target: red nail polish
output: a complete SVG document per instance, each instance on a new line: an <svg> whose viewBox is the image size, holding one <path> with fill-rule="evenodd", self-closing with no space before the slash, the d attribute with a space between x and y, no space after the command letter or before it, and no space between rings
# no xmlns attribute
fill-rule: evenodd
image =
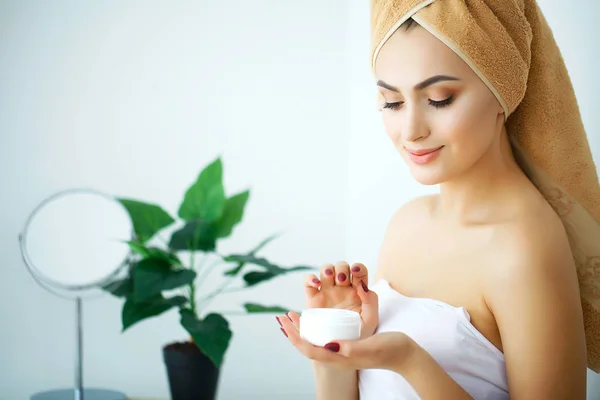
<svg viewBox="0 0 600 400"><path fill-rule="evenodd" d="M285 314L288 319L293 322L290 317L289 314L289 312L286 312Z"/></svg>
<svg viewBox="0 0 600 400"><path fill-rule="evenodd" d="M360 272L360 268L359 266L355 266L352 268L352 272L356 273L359 272Z"/></svg>
<svg viewBox="0 0 600 400"><path fill-rule="evenodd" d="M361 281L361 283L362 287L365 292L369 292L369 290L367 286L364 281Z"/></svg>
<svg viewBox="0 0 600 400"><path fill-rule="evenodd" d="M315 284L318 284L320 282L318 278L315 278L311 281Z"/></svg>
<svg viewBox="0 0 600 400"><path fill-rule="evenodd" d="M333 271L330 269L326 269L325 271L325 275L329 276L333 275Z"/></svg>
<svg viewBox="0 0 600 400"><path fill-rule="evenodd" d="M280 326L282 327L282 324L279 318L280 317L275 317Z"/></svg>
<svg viewBox="0 0 600 400"><path fill-rule="evenodd" d="M287 337L288 337L288 336L284 329L282 328L280 328L283 334Z"/></svg>
<svg viewBox="0 0 600 400"><path fill-rule="evenodd" d="M338 279L340 282L344 282L346 279L346 274L344 273L339 273L338 275Z"/></svg>
<svg viewBox="0 0 600 400"><path fill-rule="evenodd" d="M332 352L339 352L340 348L340 346L338 343L332 342L331 343L327 343L324 347L326 349Z"/></svg>

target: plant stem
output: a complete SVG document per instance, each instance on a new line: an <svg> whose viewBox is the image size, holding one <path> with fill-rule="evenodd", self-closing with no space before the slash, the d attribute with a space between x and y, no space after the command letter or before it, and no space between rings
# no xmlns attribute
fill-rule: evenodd
<svg viewBox="0 0 600 400"><path fill-rule="evenodd" d="M195 279L190 285L190 305L193 312L199 317L200 308L196 300L196 293L206 277L209 275L213 268L216 264L220 263L221 259L214 263L209 266L206 266L208 258L208 256L205 256L200 263L198 267L195 266L195 259L194 261L195 252L190 250L190 266L197 274Z"/></svg>
<svg viewBox="0 0 600 400"><path fill-rule="evenodd" d="M189 286L190 290L190 307L192 312L196 315L196 309L197 311L196 302L195 292L196 290L195 285L195 281L192 281ZM195 251L192 250L190 253L190 268L195 271Z"/></svg>
<svg viewBox="0 0 600 400"><path fill-rule="evenodd" d="M156 234L154 237L154 238L159 240L164 246L165 248L169 249L169 245L167 241L159 234Z"/></svg>
<svg viewBox="0 0 600 400"><path fill-rule="evenodd" d="M221 260L217 260L217 261L213 263L210 266L206 267L205 265L201 266L203 267L198 269L198 274L196 280L198 280L200 285L203 283L206 278L212 271L215 266L221 262ZM201 270L202 274L199 273Z"/></svg>
<svg viewBox="0 0 600 400"><path fill-rule="evenodd" d="M220 294L225 293L231 293L243 290L245 287L227 289L228 286L233 282L235 277L231 276L221 284L221 286L206 296L200 299L199 302L201 308L205 308L214 298Z"/></svg>

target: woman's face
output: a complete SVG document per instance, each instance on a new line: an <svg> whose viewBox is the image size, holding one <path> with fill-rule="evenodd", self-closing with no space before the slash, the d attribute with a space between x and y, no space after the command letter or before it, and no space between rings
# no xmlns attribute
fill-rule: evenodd
<svg viewBox="0 0 600 400"><path fill-rule="evenodd" d="M479 161L498 147L499 126L503 120L503 109L491 92L473 71L461 58L425 29L415 24L407 31L402 27L384 44L377 58L375 72L378 83L380 105L386 132L408 165L416 180L426 185L438 184L455 178L465 173Z"/></svg>

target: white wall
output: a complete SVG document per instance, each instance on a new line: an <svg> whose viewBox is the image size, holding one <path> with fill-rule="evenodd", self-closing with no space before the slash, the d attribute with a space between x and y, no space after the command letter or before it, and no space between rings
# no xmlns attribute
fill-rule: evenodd
<svg viewBox="0 0 600 400"><path fill-rule="evenodd" d="M31 392L72 384L73 305L39 289L26 273L18 253L17 235L29 211L47 194L71 186L91 186L115 193L154 201L175 212L183 191L195 178L200 167L222 153L228 194L249 186L253 187L246 217L223 250L245 250L276 230L288 232L263 252L283 264L308 263L317 265L340 259L359 260L374 267L383 229L391 213L402 203L415 196L437 190L416 185L385 136L377 113L368 60L369 47L368 2L357 0L287 2L275 1L168 2L110 1L83 4L72 0L0 2L0 183L3 193L0 232L5 273L0 285L0 399L25 399ZM160 349L167 342L185 337L174 312L141 324L120 335L120 302L108 296L85 304L86 383L117 388L133 396L167 397L168 390ZM315 397L308 363L288 347L271 316L231 317L234 336L221 378L220 399L305 399ZM559 7L558 1L540 0L561 46L573 78L595 156L600 157L600 118L593 112L600 81L591 74L599 68L598 43L592 43L594 15L600 15L599 4L589 2L587 9ZM211 310L230 310L247 300L302 308L301 274L214 301ZM597 378L590 382L589 399L600 399L600 385ZM217 273L208 285L218 283ZM41 322L50 315L52 323Z"/></svg>
<svg viewBox="0 0 600 400"><path fill-rule="evenodd" d="M346 7L344 1L234 1L140 2L18 1L0 2L0 183L2 199L0 234L4 274L0 282L0 399L24 399L37 390L72 384L74 352L73 305L38 288L27 274L18 253L17 236L27 215L38 202L56 190L74 186L90 186L113 193L155 201L174 213L185 190L203 166L221 153L224 161L226 190L230 194L250 186L252 191L245 219L222 251L246 251L273 232L284 231L285 235L265 249L265 255L287 266L299 263L318 265L344 258L344 196L346 184L347 143L345 99L346 85L343 73ZM85 304L85 378L88 385L118 388L133 396L166 397L168 392L160 346L170 341L187 338L174 311L120 333L120 301L108 296ZM286 342L273 316L231 317L234 336L222 375L220 399L304 399L313 397L311 366ZM303 307L302 273L212 302L212 310L235 310L244 301L280 304L296 309Z"/></svg>
<svg viewBox="0 0 600 400"><path fill-rule="evenodd" d="M436 187L426 187L415 183L401 159L385 135L379 113L375 112L375 91L368 62L369 42L369 2L353 1L348 20L348 43L352 43L352 49L347 52L347 64L350 69L349 82L352 82L351 107L348 115L350 138L348 158L348 200L346 214L347 229L346 244L348 259L360 260L371 266L375 265L384 229L391 215L399 206L415 196L438 192ZM600 80L597 75L600 65L600 46L597 40L591 39L599 37L595 25L600 13L600 3L587 0L571 2L569 7L557 0L538 0L560 46L573 82L594 157L600 168L600 120L597 96L600 91ZM600 375L588 372L588 400L600 400Z"/></svg>

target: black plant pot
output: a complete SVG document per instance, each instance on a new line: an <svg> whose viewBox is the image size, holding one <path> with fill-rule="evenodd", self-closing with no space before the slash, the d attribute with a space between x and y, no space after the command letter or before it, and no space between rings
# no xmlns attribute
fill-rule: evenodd
<svg viewBox="0 0 600 400"><path fill-rule="evenodd" d="M171 395L171 400L215 400L220 371L207 356L202 353L194 343L190 342L185 342L181 343L173 343L168 345L163 348L163 356L167 371Z"/></svg>

